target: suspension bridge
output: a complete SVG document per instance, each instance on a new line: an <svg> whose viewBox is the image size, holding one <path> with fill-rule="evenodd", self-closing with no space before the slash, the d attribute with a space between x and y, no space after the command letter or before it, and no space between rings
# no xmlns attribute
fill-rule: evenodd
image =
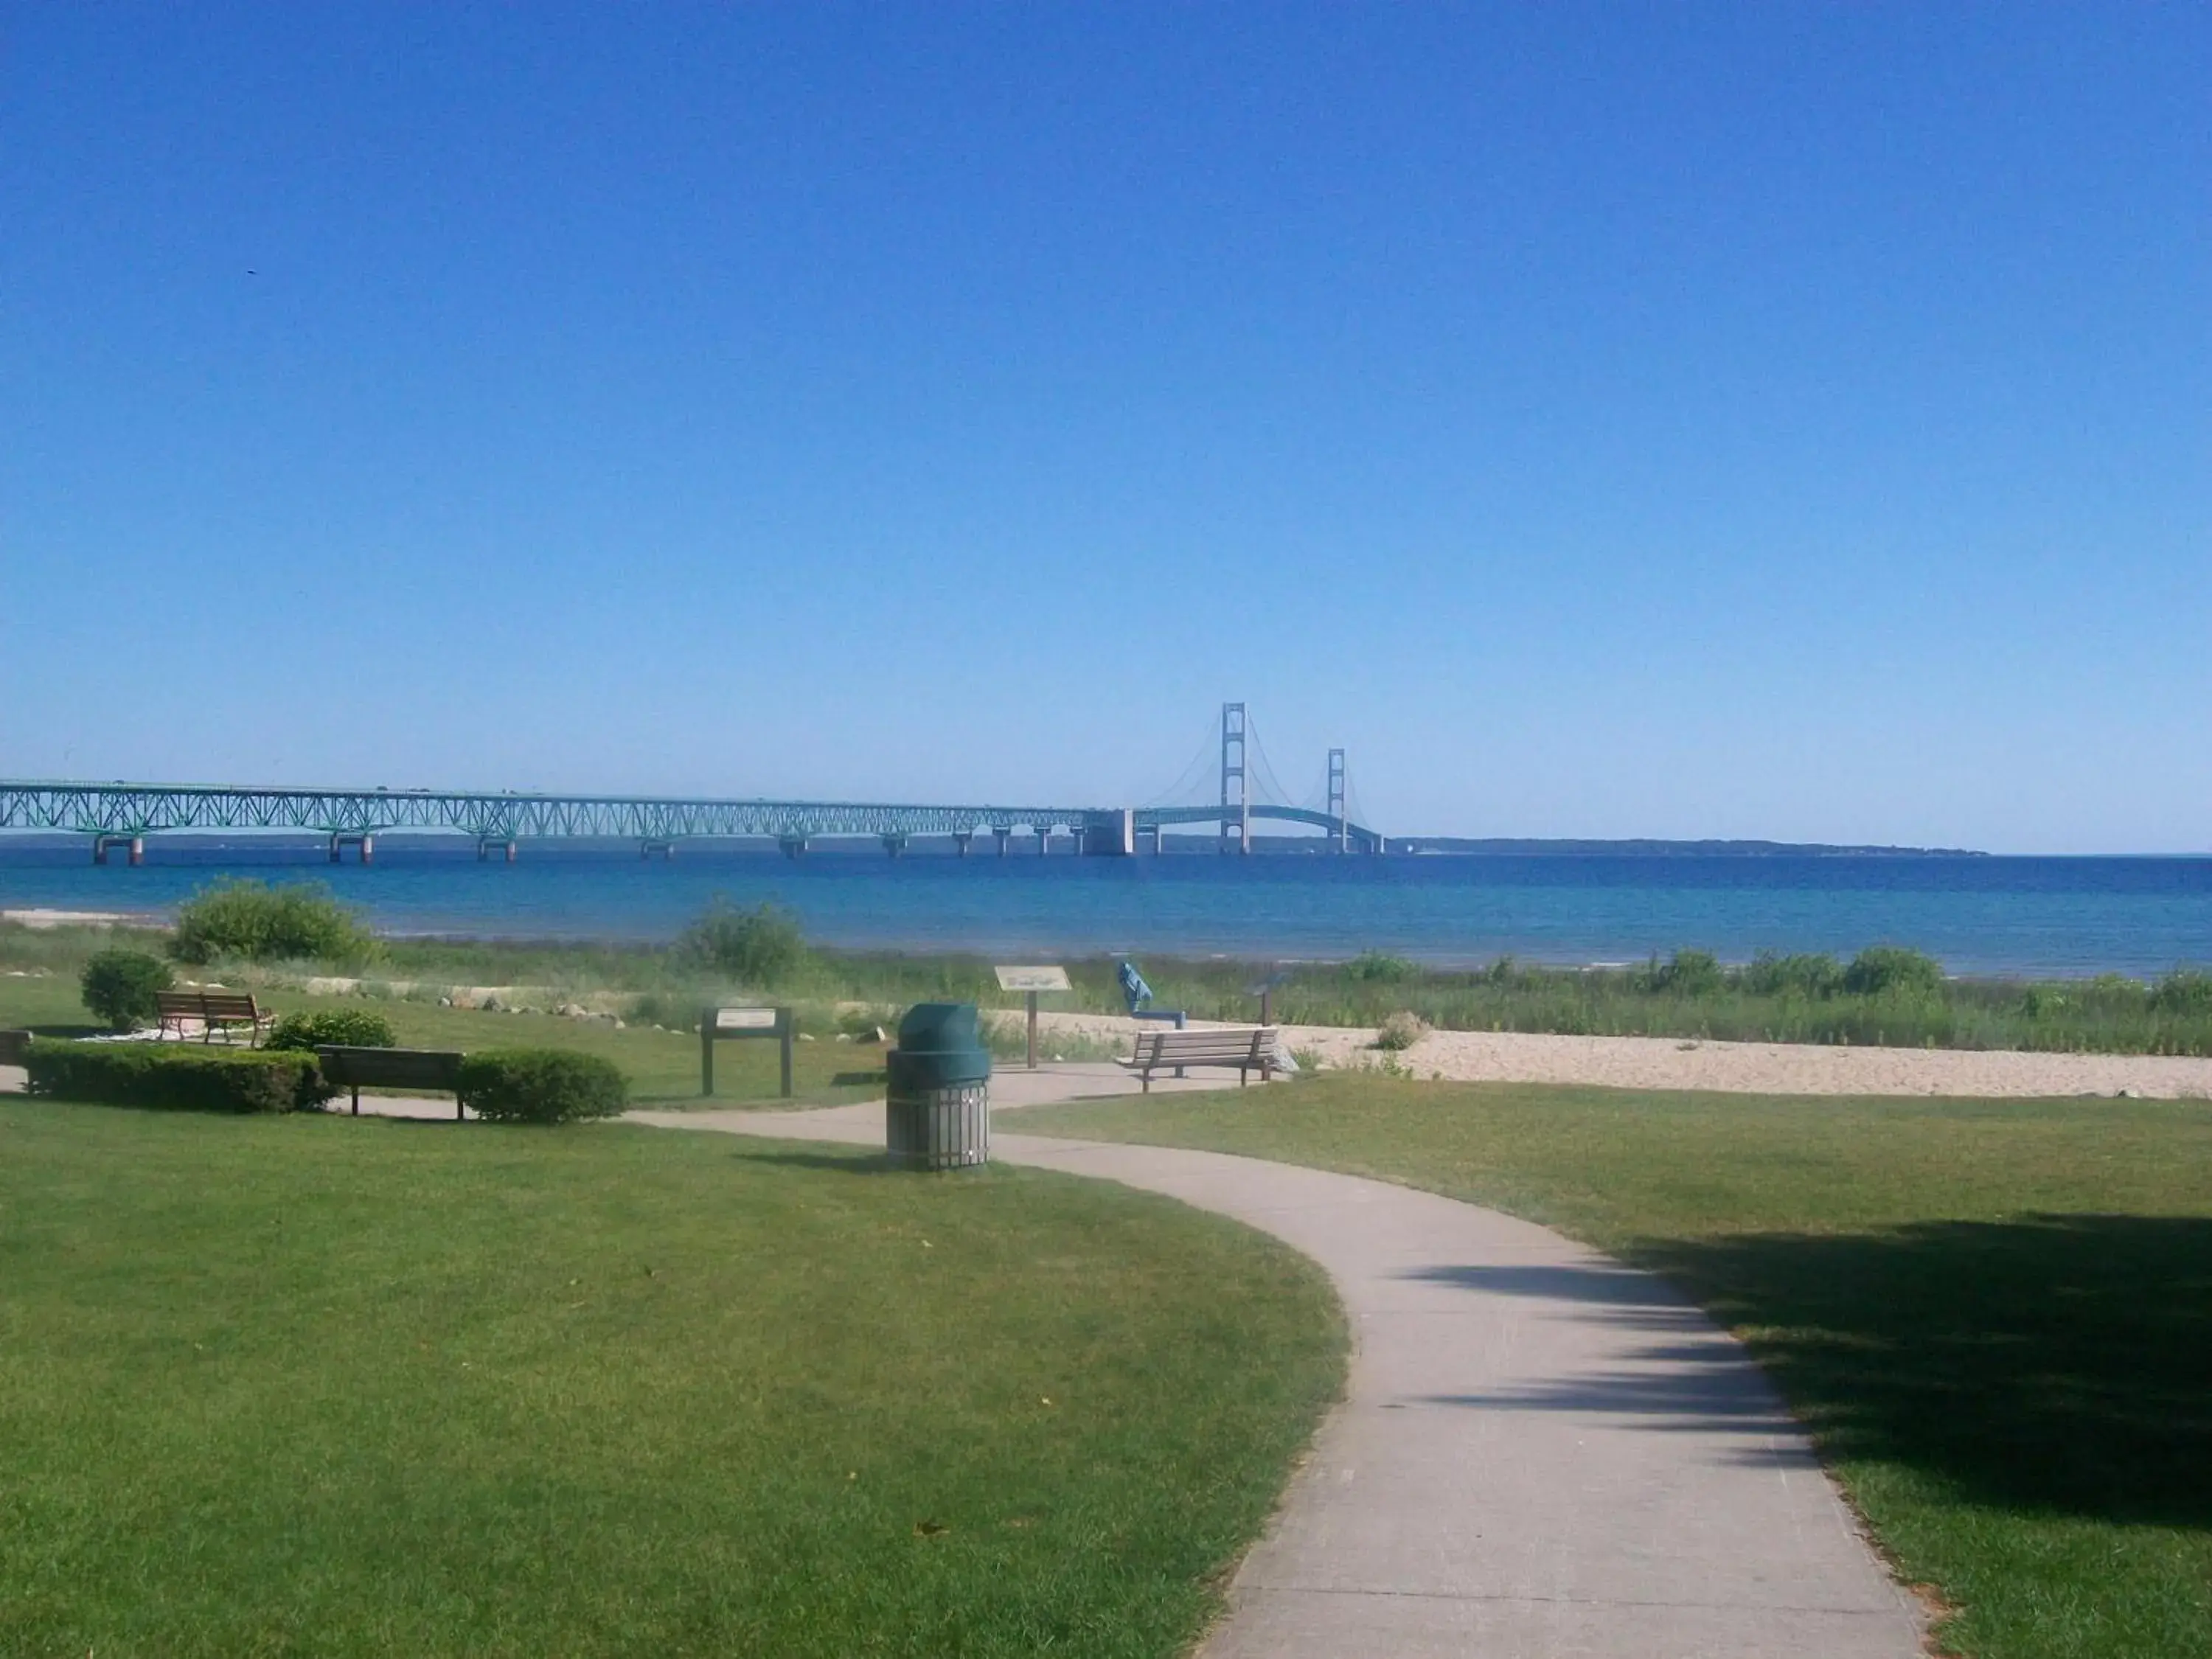
<svg viewBox="0 0 2212 1659"><path fill-rule="evenodd" d="M672 857L679 842L708 839L772 839L787 856L800 857L817 839L874 837L895 857L916 836L949 837L963 857L979 838L988 837L1000 857L1024 842L1048 856L1060 842L1076 854L1121 856L1161 852L1164 840L1182 827L1212 824L1220 852L1243 854L1255 850L1255 824L1276 823L1317 829L1332 853L1385 852L1386 840L1360 820L1342 749L1330 749L1320 790L1296 803L1280 788L1242 702L1224 703L1218 732L1174 787L1142 807L947 805L493 792L0 781L0 831L60 833L87 837L95 864L120 852L132 866L143 862L148 837L173 832L295 832L325 836L332 863L353 850L362 862L373 861L377 836L392 832L441 834L473 840L478 859L514 860L523 842L586 838L635 842L642 857Z"/></svg>

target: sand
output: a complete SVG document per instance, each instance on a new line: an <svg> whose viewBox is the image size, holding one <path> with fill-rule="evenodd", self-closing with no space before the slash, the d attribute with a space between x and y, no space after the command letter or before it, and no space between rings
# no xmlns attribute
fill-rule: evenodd
<svg viewBox="0 0 2212 1659"><path fill-rule="evenodd" d="M1287 1025L1281 1030L1285 1048L1319 1054L1325 1068L1377 1067L1394 1058L1420 1079L1573 1084L1637 1089L1808 1095L1889 1095L2028 1098L2084 1096L2212 1099L2212 1058L1880 1048L1505 1033L1433 1032L1395 1057L1375 1049L1372 1030ZM1040 1029L1128 1040L1139 1024L1117 1017L1040 1012Z"/></svg>

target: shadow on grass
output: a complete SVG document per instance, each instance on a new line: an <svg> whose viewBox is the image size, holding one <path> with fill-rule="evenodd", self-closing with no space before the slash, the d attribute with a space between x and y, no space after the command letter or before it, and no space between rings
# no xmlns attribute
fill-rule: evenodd
<svg viewBox="0 0 2212 1659"><path fill-rule="evenodd" d="M730 1154L742 1161L787 1167L828 1170L843 1174L873 1176L911 1173L892 1164L884 1152L858 1149L849 1154L798 1151L741 1148Z"/></svg>
<svg viewBox="0 0 2212 1659"><path fill-rule="evenodd" d="M1879 1233L1825 1237L1780 1233L1648 1243L1632 1255L1736 1330L1831 1457L1897 1463L1943 1480L1970 1501L2129 1523L2212 1528L2212 1218L2069 1215L1998 1223L1928 1223ZM1645 1337L1609 1371L1439 1401L1492 1410L1607 1410L1642 1419L1655 1429L1743 1433L1743 1455L1767 1462L1791 1455L1749 1438L1788 1430L1768 1386L1693 1307L1646 1276L1597 1262L1584 1266L1440 1269L1422 1277L1484 1291L1569 1300L1586 1316Z"/></svg>

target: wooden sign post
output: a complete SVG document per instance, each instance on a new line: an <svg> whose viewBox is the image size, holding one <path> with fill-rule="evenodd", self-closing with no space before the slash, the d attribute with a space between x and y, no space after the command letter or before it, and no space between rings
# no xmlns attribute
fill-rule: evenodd
<svg viewBox="0 0 2212 1659"><path fill-rule="evenodd" d="M1027 1068L1033 1071L1037 1067L1038 996L1041 992L1071 990L1072 987L1065 968L1055 966L1010 967L1001 966L994 969L1000 989L1025 992L1027 1019Z"/></svg>
<svg viewBox="0 0 2212 1659"><path fill-rule="evenodd" d="M777 1007L710 1007L702 1011L700 1026L702 1047L702 1097L713 1095L714 1046L718 1041L733 1039L774 1038L779 1042L781 1053L781 1093L787 1099L793 1094L793 1031L791 1009Z"/></svg>

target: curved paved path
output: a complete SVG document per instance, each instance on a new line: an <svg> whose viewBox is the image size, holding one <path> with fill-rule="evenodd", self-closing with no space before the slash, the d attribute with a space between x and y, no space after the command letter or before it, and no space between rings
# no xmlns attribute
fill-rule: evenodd
<svg viewBox="0 0 2212 1659"><path fill-rule="evenodd" d="M1348 1313L1356 1340L1346 1399L1328 1418L1274 1520L1232 1581L1229 1614L1200 1650L1208 1659L1398 1659L1402 1656L1581 1656L1646 1659L1911 1659L1923 1651L1919 1624L1745 1351L1661 1283L1531 1224L1395 1185L1227 1155L994 1133L994 1158L1127 1183L1231 1216L1283 1239L1326 1267ZM666 1127L882 1145L882 1106L806 1112L633 1113L633 1118ZM1046 1097L1050 1084L1003 1073L999 1094Z"/></svg>

